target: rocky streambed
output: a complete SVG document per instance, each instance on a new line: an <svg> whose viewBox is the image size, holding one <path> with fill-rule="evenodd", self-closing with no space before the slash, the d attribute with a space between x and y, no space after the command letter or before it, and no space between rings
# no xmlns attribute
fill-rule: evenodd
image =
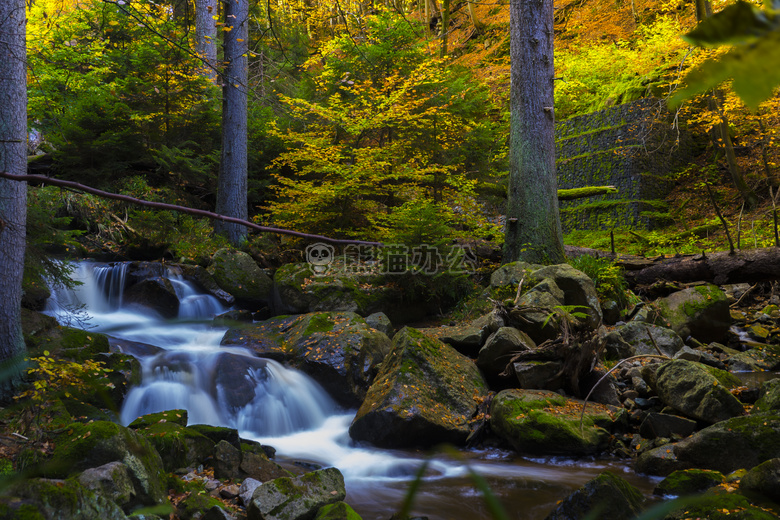
<svg viewBox="0 0 780 520"><path fill-rule="evenodd" d="M184 279L224 305L241 304L217 319L219 344L197 354L210 368L194 368L192 351L155 345L143 336L124 339L59 327L42 315L28 314L26 329L32 351L59 344L58 355L75 360L102 359L109 368L102 380L116 408L106 408L105 392L88 391L52 398L45 410L47 436L16 454L10 474L24 477L3 490L0 518L169 518L355 518L342 472L336 468L289 466L262 439L276 437L262 428L275 421L260 412L275 406L258 394L282 370L295 369L318 383L333 401L334 410L357 410L348 425L349 444L396 450L432 450L443 444L463 448L497 449L533 460L555 457L588 461L604 456L653 479L655 498L631 485L620 470L600 471L549 511L509 511L508 518L582 518L596 510L602 518L633 518L648 508L681 496L697 496L696 502L677 502L657 518L707 517L777 518L780 465L780 384L770 377L759 385L745 386L739 374L776 371L780 365L780 351L774 329L780 314L771 302L747 313L730 306L758 297L743 286L692 285L614 316L608 302L600 302L592 280L570 266L505 265L492 274L480 297L492 302L489 311L475 319L439 327L415 328L399 324L421 310L422 302L404 304L402 292L390 280L377 275L315 276L305 264L285 266L272 278L240 253L221 253L208 270L184 266L135 265L118 278L123 301L161 316L179 315L192 304L175 285ZM410 482L423 457L394 466ZM429 467L432 477L464 463ZM183 394L159 409L160 395L170 396ZM193 403L193 395L210 405L175 406L180 402Z"/></svg>

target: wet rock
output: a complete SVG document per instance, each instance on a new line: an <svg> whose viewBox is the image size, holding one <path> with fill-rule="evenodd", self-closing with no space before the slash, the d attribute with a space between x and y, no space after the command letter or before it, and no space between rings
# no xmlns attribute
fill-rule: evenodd
<svg viewBox="0 0 780 520"><path fill-rule="evenodd" d="M282 477L288 477L292 474L283 468L278 464L270 460L264 451L262 446L244 444L242 447L242 454L240 468L242 477L248 477L263 482Z"/></svg>
<svg viewBox="0 0 780 520"><path fill-rule="evenodd" d="M548 266L533 272L532 276L541 280L549 278L563 291L564 295L563 305L583 307L585 309L574 309L586 313L585 325L594 330L602 323L602 315L601 308L594 282L585 274L568 264L560 264Z"/></svg>
<svg viewBox="0 0 780 520"><path fill-rule="evenodd" d="M608 471L601 474L567 497L547 516L545 520L579 520L587 518L592 518L594 514L599 518L614 520L629 520L637 517L642 510L644 498L639 490L617 475Z"/></svg>
<svg viewBox="0 0 780 520"><path fill-rule="evenodd" d="M127 517L120 507L108 498L85 487L74 479L60 480L35 478L22 480L3 490L3 494L0 498L0 509L3 513L3 518L46 520L127 520Z"/></svg>
<svg viewBox="0 0 780 520"><path fill-rule="evenodd" d="M138 434L132 429L123 427L113 422L96 421L89 424L73 423L55 438L55 448L53 460L47 467L48 476L62 477L91 468L98 467L111 462L121 462L129 469L135 489L135 495L139 503L145 505L156 505L164 502L167 496L163 477L165 473L161 457L146 438Z"/></svg>
<svg viewBox="0 0 780 520"><path fill-rule="evenodd" d="M642 437L649 439L654 439L658 437L667 438L676 437L680 438L688 436L694 432L696 428L696 422L679 416L661 413L649 412L640 426L639 432Z"/></svg>
<svg viewBox="0 0 780 520"><path fill-rule="evenodd" d="M420 329L420 331L451 346L461 353L470 357L476 357L481 348L485 343L486 339L504 325L504 320L496 312L491 312L467 323L459 325Z"/></svg>
<svg viewBox="0 0 780 520"><path fill-rule="evenodd" d="M114 461L95 468L88 468L78 476L78 481L85 487L109 499L117 504L126 512L141 504L136 501L136 493L131 478L129 468L121 462Z"/></svg>
<svg viewBox="0 0 780 520"><path fill-rule="evenodd" d="M740 482L740 490L744 492L752 492L757 493L775 502L780 503L780 458L773 458L762 463L749 470L743 477Z"/></svg>
<svg viewBox="0 0 780 520"><path fill-rule="evenodd" d="M263 484L256 488L247 509L247 520L302 520L313 518L319 509L327 505L343 501L346 495L343 477L337 468L329 468L310 473L294 478L283 477Z"/></svg>
<svg viewBox="0 0 780 520"><path fill-rule="evenodd" d="M153 310L159 314L164 318L171 319L178 316L180 303L174 287L169 278L159 277L143 280L127 288L124 294L124 304L133 304Z"/></svg>
<svg viewBox="0 0 780 520"><path fill-rule="evenodd" d="M320 312L294 317L277 317L258 324L231 329L224 335L222 346L242 346L253 350L257 355L281 361L303 371L316 380L337 400L345 406L358 406L362 401L382 362L390 348L391 342L386 335L368 326L361 316L352 312ZM243 390L238 396L247 394Z"/></svg>
<svg viewBox="0 0 780 520"><path fill-rule="evenodd" d="M513 363L513 368L519 387L523 389L535 389L556 391L562 388L564 384L564 378L560 374L563 363L556 361L525 361Z"/></svg>
<svg viewBox="0 0 780 520"><path fill-rule="evenodd" d="M678 466L670 469L688 469L693 467L716 470L726 474L741 468L750 469L767 460L780 457L780 416L776 413L760 413L752 416L735 417L715 424L701 430L675 444L663 447L677 462ZM637 470L644 473L657 474L658 464L650 464L651 460L642 461L648 453L644 453L637 459Z"/></svg>
<svg viewBox="0 0 780 520"><path fill-rule="evenodd" d="M733 417L743 415L744 411L742 404L729 390L741 386L739 380L730 374L711 367L683 360L672 360L661 365L657 371L656 389L661 400L667 405L691 418L711 423L715 423Z"/></svg>
<svg viewBox="0 0 780 520"><path fill-rule="evenodd" d="M232 413L233 411L241 409L253 401L258 384L258 379L266 377L267 360L260 358L229 353L223 353L216 359L213 369L213 378L214 384L210 393L215 397L219 394L221 403L227 408L226 412Z"/></svg>
<svg viewBox="0 0 780 520"><path fill-rule="evenodd" d="M232 428L202 424L195 424L193 425L188 425L189 428L211 439L215 444L221 441L225 441L238 449L241 449L241 442L237 429Z"/></svg>
<svg viewBox="0 0 780 520"><path fill-rule="evenodd" d="M502 377L498 375L505 371L513 355L519 352L535 349L536 345L527 334L512 327L501 327L487 338L484 345L479 351L477 359L477 365L485 376L488 381L497 383L507 380L509 376Z"/></svg>
<svg viewBox="0 0 780 520"><path fill-rule="evenodd" d="M659 495L663 495L686 496L701 493L713 487L721 484L725 481L725 477L722 473L712 470L689 469L687 470L674 471L660 482L654 489L654 494Z"/></svg>
<svg viewBox="0 0 780 520"><path fill-rule="evenodd" d="M381 312L376 312L366 317L365 320L367 325L385 334L391 339L394 334L395 330L391 321L385 313Z"/></svg>
<svg viewBox="0 0 780 520"><path fill-rule="evenodd" d="M463 444L471 430L469 422L479 403L487 394L486 384L473 362L449 346L431 338L412 328L406 327L395 335L391 351L382 364L380 372L369 390L350 427L350 435L354 440L367 441L382 447L430 446L444 442Z"/></svg>
<svg viewBox="0 0 780 520"><path fill-rule="evenodd" d="M237 448L233 445L226 441L220 440L214 448L214 458L213 463L214 473L214 477L221 480L238 478L240 474L239 468L242 460L241 454L241 450Z"/></svg>
<svg viewBox="0 0 780 520"><path fill-rule="evenodd" d="M704 350L694 349L686 345L673 356L674 359L679 359L696 362L708 365L723 370L727 369L726 368L725 364L718 359L712 354Z"/></svg>
<svg viewBox="0 0 780 520"><path fill-rule="evenodd" d="M254 493L254 491L263 483L258 480L249 477L244 479L239 488L239 497L241 500L241 502L245 507L248 506L251 501L252 496Z"/></svg>
<svg viewBox="0 0 780 520"><path fill-rule="evenodd" d="M584 417L582 431L580 427L580 414L584 402L566 398L553 392L541 390L531 390L509 389L500 392L492 401L490 412L490 425L494 432L520 453L539 455L566 455L570 456L596 453L606 448L609 442L610 433L604 428L611 428L612 420L606 406L593 403L588 404Z"/></svg>
<svg viewBox="0 0 780 520"><path fill-rule="evenodd" d="M180 266L183 276L192 281L204 291L218 299L223 305L232 306L235 302L235 297L220 287L209 272L204 268L200 266L184 264Z"/></svg>
<svg viewBox="0 0 780 520"><path fill-rule="evenodd" d="M637 458L635 465L635 471L642 474L663 476L671 474L675 471L687 469L694 467L692 463L679 460L674 449L676 445L671 443L652 448L642 452Z"/></svg>
<svg viewBox="0 0 780 520"><path fill-rule="evenodd" d="M661 298L655 302L663 319L667 321L672 329L683 338L691 336L704 343L715 341L721 341L726 337L731 324L731 318L727 298L723 291L716 286L709 284L705 284L676 292L665 298Z"/></svg>
<svg viewBox="0 0 780 520"><path fill-rule="evenodd" d="M271 304L273 297L273 281L255 262L248 253L226 249L220 249L213 255L208 270L219 287L233 296L238 304L249 309L258 309Z"/></svg>
<svg viewBox="0 0 780 520"><path fill-rule="evenodd" d="M735 371L773 371L780 368L780 345L775 344L773 345L768 344L754 347L746 351L737 353L733 355L727 360L727 364L730 370Z"/></svg>

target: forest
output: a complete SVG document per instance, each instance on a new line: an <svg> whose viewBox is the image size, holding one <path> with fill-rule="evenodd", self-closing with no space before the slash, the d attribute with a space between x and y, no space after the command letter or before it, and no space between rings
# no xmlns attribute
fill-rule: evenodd
<svg viewBox="0 0 780 520"><path fill-rule="evenodd" d="M493 433L521 455L510 364L560 363L536 390L586 400L605 377L632 356L607 337L639 315L646 326L645 352L667 362L683 347L717 352L707 363L730 370L777 371L775 328L758 338L753 330L760 303L767 320L776 320L780 200L780 0L10 0L0 7L0 498L9 489L28 500L14 478L65 478L67 472L42 462L62 447L124 427L135 433L167 423L172 429L145 435L160 454L167 480L131 499L73 518L234 518L186 503L196 492L173 476L183 465L203 477L203 465L193 464L194 452L205 461L228 460L214 451L225 433L196 430L212 442L187 439L190 451L173 455L162 437L190 436L189 421L252 432L242 414L253 405L236 395L290 367L306 372L331 393L323 410L353 410L342 436L385 449L430 448L434 438L465 448L472 438ZM241 366L246 375L214 375L215 414L182 407L132 410L71 408L93 385L122 397L148 390L150 375L197 363L190 351L168 360L159 350L171 345L121 336L125 322L83 330L93 303L72 304L62 316L47 303L64 292L97 283L105 303L122 308L127 302L155 309L140 326L177 335L185 299L181 290L205 291L227 332L217 346L253 351L259 358L229 351L215 366ZM543 455L645 457L637 474L661 475L652 451L693 433L650 436L638 417L643 399L672 402L656 385L639 384L634 375L617 372L622 385L613 400L592 400L627 409L622 425L608 407L578 417L582 439ZM678 291L704 294L708 305L727 299L732 306L730 321L750 332L676 324L660 301ZM221 491L243 478L292 478L294 471L273 462L273 453L236 435L228 454L263 467L205 470ZM396 402L432 414L432 428L406 431L377 412L376 403ZM417 401L419 406L377 388L457 386L469 395ZM444 368L419 380L388 372L433 362L412 358L452 347ZM272 518L255 494L240 500L237 493L223 498L235 518ZM715 420L694 410L676 410L700 430L746 413L759 397L732 406ZM490 338L508 328L502 368L481 358ZM403 484L411 489L396 518L407 519L429 462ZM589 277L587 295L570 286L567 262ZM0 520L20 515L27 502L0 500ZM490 503L490 486L473 476L493 518L510 517ZM773 351L757 362L735 352L760 347ZM568 415L576 405L533 394ZM176 420L143 414L186 408ZM667 350L661 327L683 338ZM353 335L364 342L360 360L351 358ZM380 309L394 324L366 323ZM323 338L342 337L337 354ZM724 285L750 282L746 293ZM724 384L742 400L742 385ZM600 437L608 414L610 440Z"/></svg>

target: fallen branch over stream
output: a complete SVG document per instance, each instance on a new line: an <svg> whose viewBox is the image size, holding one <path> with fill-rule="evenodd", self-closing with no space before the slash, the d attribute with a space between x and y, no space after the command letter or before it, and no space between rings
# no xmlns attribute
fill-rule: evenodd
<svg viewBox="0 0 780 520"><path fill-rule="evenodd" d="M149 201L128 196L104 191L74 182L54 178L41 175L15 175L0 171L0 178L43 185L47 184L87 193L104 198L122 201L137 205L163 210L175 211L216 220L242 225L246 227L257 231L291 236L334 244L359 244L375 246L382 246L380 242L343 239L336 239L320 235L309 234L285 229L262 226L246 220L230 217L212 212L172 204Z"/></svg>

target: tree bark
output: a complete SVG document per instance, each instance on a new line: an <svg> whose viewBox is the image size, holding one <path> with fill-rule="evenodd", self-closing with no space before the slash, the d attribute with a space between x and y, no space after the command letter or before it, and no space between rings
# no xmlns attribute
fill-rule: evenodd
<svg viewBox="0 0 780 520"><path fill-rule="evenodd" d="M217 0L195 0L195 5L196 45L198 54L202 57L206 76L214 80L216 79L217 53L217 26L216 22L218 14L218 4Z"/></svg>
<svg viewBox="0 0 780 520"><path fill-rule="evenodd" d="M223 80L222 147L221 165L219 175L216 211L220 214L244 220L248 219L247 196L248 183L247 146L247 104L248 0L227 0L224 5L225 18L224 49L225 70ZM239 246L246 238L246 228L240 225L218 221L215 225L215 230L225 235L233 246Z"/></svg>
<svg viewBox="0 0 780 520"><path fill-rule="evenodd" d="M0 180L0 374L0 400L4 401L10 398L12 392L21 375L25 348L21 326L21 306L26 230L26 183L9 180ZM3 0L0 4L0 169L13 174L25 174L27 165L26 148L27 136L26 59L26 20L24 0Z"/></svg>
<svg viewBox="0 0 780 520"><path fill-rule="evenodd" d="M553 78L554 74L553 49L553 0L510 0L511 76L509 178L504 254L504 263L521 259L533 263L559 263L564 261L563 244L558 202L555 163Z"/></svg>

